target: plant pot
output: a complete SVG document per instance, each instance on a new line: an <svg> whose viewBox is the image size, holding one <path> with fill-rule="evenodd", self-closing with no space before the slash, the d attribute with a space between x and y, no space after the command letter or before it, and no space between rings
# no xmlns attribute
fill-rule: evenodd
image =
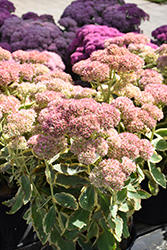
<svg viewBox="0 0 167 250"><path fill-rule="evenodd" d="M25 220L22 217L27 209L29 205L28 204L24 206L18 211L14 214L7 214L7 212L11 209L1 203L5 201L12 198L12 196L6 196L4 197L0 197L0 250L12 250L16 249L19 245L25 245L35 240L36 236L32 229L33 228L28 227Z"/></svg>
<svg viewBox="0 0 167 250"><path fill-rule="evenodd" d="M167 198L166 200L167 194L167 189L165 189L160 186L159 189L157 196L152 196L148 199L146 200L142 200L141 203L142 208L134 214L134 219L140 222L142 222L146 224L155 225L166 223L167 223ZM142 188L147 191L149 192L147 183L147 179L142 182Z"/></svg>
<svg viewBox="0 0 167 250"><path fill-rule="evenodd" d="M119 246L121 250L130 250L134 244L135 241L137 236L137 232L134 222L132 222L131 226L129 232L130 230L130 237L126 238L128 239L123 239Z"/></svg>

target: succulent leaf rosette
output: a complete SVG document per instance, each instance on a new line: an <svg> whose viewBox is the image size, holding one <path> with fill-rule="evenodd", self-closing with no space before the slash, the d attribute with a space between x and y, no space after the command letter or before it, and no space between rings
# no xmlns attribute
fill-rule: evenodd
<svg viewBox="0 0 167 250"><path fill-rule="evenodd" d="M25 51L19 50L12 53L3 49L0 50L0 69L3 73L0 79L0 104L1 135L0 168L11 186L12 182L19 187L14 197L4 203L11 208L9 213L12 214L19 210L24 204L31 203L24 216L28 223L32 224L42 244L50 243L54 248L74 250L78 247L82 249L120 249L122 238L128 238L130 234L128 229L133 213L141 208L141 199L149 198L151 194L156 194L158 186L166 187L166 181L164 171L161 165L165 158L167 147L166 137L167 131L165 127L166 121L167 87L164 83L164 78L153 57L159 55L155 48L151 50L152 56L147 56L150 50L145 49L146 43L136 43L130 46L130 37L134 39L134 34L128 34L128 45L118 45L118 40L106 40L104 49L95 51L85 60L79 61L73 65L73 71L91 84L93 88L85 88L75 85L70 75L64 72L63 62L60 67L60 58L57 54L35 51ZM150 194L141 188L140 184L146 175L149 179Z"/></svg>

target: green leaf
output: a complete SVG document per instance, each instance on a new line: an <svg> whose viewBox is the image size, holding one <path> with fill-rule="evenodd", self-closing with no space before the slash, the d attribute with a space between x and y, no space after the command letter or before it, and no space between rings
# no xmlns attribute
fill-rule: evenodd
<svg viewBox="0 0 167 250"><path fill-rule="evenodd" d="M123 189L117 192L117 203L120 204L121 203L126 199L127 195L127 188L123 188Z"/></svg>
<svg viewBox="0 0 167 250"><path fill-rule="evenodd" d="M98 244L99 250L111 250L115 249L115 240L113 234L109 231L104 231L106 232L102 232L99 237Z"/></svg>
<svg viewBox="0 0 167 250"><path fill-rule="evenodd" d="M77 239L79 234L80 234L80 230L79 229L75 230L70 231L72 230L68 230L66 229L64 233L63 231L62 237L64 237L68 240L73 240Z"/></svg>
<svg viewBox="0 0 167 250"><path fill-rule="evenodd" d="M127 218L127 217L126 213L122 212L119 211L118 213L121 218L122 218L123 222L123 236L126 238L128 238L130 235L128 227Z"/></svg>
<svg viewBox="0 0 167 250"><path fill-rule="evenodd" d="M4 201L4 202L1 203L5 205L8 207L10 207L14 204L15 200L15 197L12 197L12 199Z"/></svg>
<svg viewBox="0 0 167 250"><path fill-rule="evenodd" d="M129 210L129 207L127 203L124 203L122 204L121 205L119 208L119 211L126 212L130 211Z"/></svg>
<svg viewBox="0 0 167 250"><path fill-rule="evenodd" d="M156 152L154 152L151 158L150 160L149 158L149 162L154 163L159 163L162 159L161 155L160 155Z"/></svg>
<svg viewBox="0 0 167 250"><path fill-rule="evenodd" d="M157 137L159 138L157 138L153 140L152 139L152 144L155 148L157 150L163 151L167 150L167 143L164 139Z"/></svg>
<svg viewBox="0 0 167 250"><path fill-rule="evenodd" d="M120 242L122 240L121 236L122 238L123 228L123 219L121 217L117 216L118 217L113 218L113 220L115 223L115 235L116 239Z"/></svg>
<svg viewBox="0 0 167 250"><path fill-rule="evenodd" d="M55 202L64 207L71 209L77 210L78 208L78 204L76 198L72 195L68 193L62 192L60 193L56 193L54 196L54 198Z"/></svg>
<svg viewBox="0 0 167 250"><path fill-rule="evenodd" d="M128 191L127 196L128 198L137 199L147 199L151 197L151 195L145 191L143 190L137 190L137 192L134 192Z"/></svg>
<svg viewBox="0 0 167 250"><path fill-rule="evenodd" d="M51 165L49 165L49 167L45 169L45 173L47 181L49 184L54 182L55 178L55 172Z"/></svg>
<svg viewBox="0 0 167 250"><path fill-rule="evenodd" d="M26 204L28 203L31 197L31 183L29 177L27 175L23 174L21 178L22 187L24 192L24 196L23 203Z"/></svg>
<svg viewBox="0 0 167 250"><path fill-rule="evenodd" d="M15 201L13 205L12 206L11 211L10 209L9 214L13 214L19 210L23 205L23 202L24 192L21 186L18 190L17 194L15 196Z"/></svg>
<svg viewBox="0 0 167 250"><path fill-rule="evenodd" d="M79 198L79 203L80 205L83 209L91 211L92 209L95 205L96 200L95 197L95 191L93 185L89 185L88 187L84 187L81 192L81 194Z"/></svg>
<svg viewBox="0 0 167 250"><path fill-rule="evenodd" d="M56 177L57 177L55 183L56 181L56 184L63 186L66 188L70 188L70 187L74 188L78 187L82 187L89 184L89 179L82 177L81 177L77 175L68 176L63 174L59 174L59 172Z"/></svg>
<svg viewBox="0 0 167 250"><path fill-rule="evenodd" d="M82 249L83 250L92 250L92 244L89 240L89 242L86 242L86 237L82 234L80 234L77 240L78 243Z"/></svg>
<svg viewBox="0 0 167 250"><path fill-rule="evenodd" d="M165 175L159 171L159 169L155 167L153 163L152 162L148 162L148 166L150 171L150 173L152 177L155 181L157 183L164 188L166 188L166 182Z"/></svg>
<svg viewBox="0 0 167 250"><path fill-rule="evenodd" d="M158 194L159 190L159 185L154 181L150 181L152 180L148 181L148 186L150 191L152 195L156 196Z"/></svg>
<svg viewBox="0 0 167 250"><path fill-rule="evenodd" d="M167 139L167 128L159 128L161 129L157 129L154 134L158 136L160 136L164 138L165 139Z"/></svg>
<svg viewBox="0 0 167 250"><path fill-rule="evenodd" d="M57 241L57 248L61 250L65 250L66 249L71 250L75 250L76 249L75 244L74 242L70 240L70 241L63 238L64 237L59 237Z"/></svg>
<svg viewBox="0 0 167 250"><path fill-rule="evenodd" d="M106 218L107 218L110 212L110 208L109 210L110 204L110 198L99 191L98 196L98 203L100 206Z"/></svg>
<svg viewBox="0 0 167 250"><path fill-rule="evenodd" d="M115 218L117 214L118 209L118 205L116 203L115 205L111 205L110 207L110 211L113 218L114 217Z"/></svg>
<svg viewBox="0 0 167 250"><path fill-rule="evenodd" d="M56 222L56 212L54 206L53 206L48 210L50 211L46 214L45 215L43 220L43 224L44 232L47 234L49 234L51 231L55 222Z"/></svg>
<svg viewBox="0 0 167 250"><path fill-rule="evenodd" d="M61 164L57 164L53 165L53 168L60 173L65 174L72 175L82 172L87 171L87 166L79 163L70 164L64 163L59 163Z"/></svg>
<svg viewBox="0 0 167 250"><path fill-rule="evenodd" d="M0 158L5 158L5 159L9 156L9 152L7 147L3 147L0 151Z"/></svg>
<svg viewBox="0 0 167 250"><path fill-rule="evenodd" d="M86 226L89 219L90 212L81 208L80 208L69 217L67 229L72 230L74 230L78 228L81 229L85 226Z"/></svg>
<svg viewBox="0 0 167 250"><path fill-rule="evenodd" d="M85 237L87 237L87 241L91 241L89 240L94 237L98 238L99 234L99 229L98 225L96 221L92 221L88 228L87 232L87 236Z"/></svg>
<svg viewBox="0 0 167 250"><path fill-rule="evenodd" d="M66 226L67 220L69 216L66 214L68 213L60 212L58 214L57 220L58 218L58 224L61 230L64 231Z"/></svg>
<svg viewBox="0 0 167 250"><path fill-rule="evenodd" d="M34 199L31 205L32 222L35 230L38 236L38 237L42 243L43 244L45 244L47 240L48 236L45 233L43 227L43 219L45 215L45 212L43 208L39 209L39 204L37 202L37 198L34 198Z"/></svg>

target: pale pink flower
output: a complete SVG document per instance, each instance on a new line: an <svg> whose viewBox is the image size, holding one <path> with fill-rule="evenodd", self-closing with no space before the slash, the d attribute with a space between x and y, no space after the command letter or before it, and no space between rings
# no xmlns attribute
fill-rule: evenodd
<svg viewBox="0 0 167 250"><path fill-rule="evenodd" d="M2 94L0 94L0 111L1 109L2 113L9 114L14 112L17 111L21 104L19 100L15 96L11 95L7 96Z"/></svg>
<svg viewBox="0 0 167 250"><path fill-rule="evenodd" d="M10 60L11 58L11 53L7 50L6 50L1 47L0 48L0 60L4 61L5 60Z"/></svg>
<svg viewBox="0 0 167 250"><path fill-rule="evenodd" d="M78 154L78 161L81 163L88 165L94 162L95 158L96 160L95 148L91 147L89 148L87 148L87 150L82 152Z"/></svg>
<svg viewBox="0 0 167 250"><path fill-rule="evenodd" d="M160 55L164 55L167 54L167 44L163 43L165 44L163 44L159 47L156 49L156 53Z"/></svg>
<svg viewBox="0 0 167 250"><path fill-rule="evenodd" d="M111 44L117 44L119 46L125 46L123 45L128 46L130 44L145 44L150 42L150 38L147 36L143 34L139 34L131 32L129 32L123 35L118 37L114 37L112 38L106 39L104 43L105 47L107 47Z"/></svg>
<svg viewBox="0 0 167 250"><path fill-rule="evenodd" d="M109 68L107 64L104 64L98 61L91 61L89 57L88 59L84 60L82 60L74 64L72 68L73 72L81 76L84 81L92 82L94 81L98 81L102 82L108 79L109 75Z"/></svg>
<svg viewBox="0 0 167 250"><path fill-rule="evenodd" d="M89 176L90 182L97 187L111 188L112 189L115 191L118 191L122 189L124 185L124 181L126 180L126 174L123 172L119 161L115 159L112 159L108 158L110 159L105 159L100 162L98 166L95 167L92 171Z"/></svg>
<svg viewBox="0 0 167 250"><path fill-rule="evenodd" d="M94 143L96 151L97 154L103 157L106 155L107 155L109 146L106 140L102 137L97 137L94 141Z"/></svg>
<svg viewBox="0 0 167 250"><path fill-rule="evenodd" d="M163 78L162 74L161 74L155 70L151 69L145 69L144 71L143 69L143 73L142 71L140 77L139 82L139 86L142 90L147 86L145 85L152 84L162 84L163 80Z"/></svg>
<svg viewBox="0 0 167 250"><path fill-rule="evenodd" d="M149 64L155 65L156 63L156 59L157 61L158 55L156 53L155 49L145 44L139 43L141 44L129 44L128 49L133 53L138 55L145 61L146 65Z"/></svg>
<svg viewBox="0 0 167 250"><path fill-rule="evenodd" d="M70 92L70 98L78 99L87 98L93 98L97 96L97 91L94 89L85 87L83 88L84 87L77 85L79 86L73 86L73 88ZM63 93L65 93L66 94L64 90Z"/></svg>
<svg viewBox="0 0 167 250"><path fill-rule="evenodd" d="M136 171L136 167L137 167L135 163L130 159L127 157L123 157L122 160L121 166L124 173L126 174L127 178L131 175L131 173Z"/></svg>
<svg viewBox="0 0 167 250"><path fill-rule="evenodd" d="M114 127L118 125L120 121L120 111L112 105L111 105L107 103L102 103L98 108L95 113L97 114L97 118L100 124L101 129L106 131L107 130Z"/></svg>
<svg viewBox="0 0 167 250"><path fill-rule="evenodd" d="M145 139L141 139L139 144L140 156L146 161L148 161L151 157L152 156L154 151L154 147L152 145L149 140Z"/></svg>
<svg viewBox="0 0 167 250"><path fill-rule="evenodd" d="M113 100L111 104L122 112L122 110L123 112L126 107L126 109L130 108L133 108L134 106L134 104L132 100L127 97L117 97L117 98Z"/></svg>
<svg viewBox="0 0 167 250"><path fill-rule="evenodd" d="M7 86L15 82L18 82L19 81L19 77L20 65L18 63L10 61L4 61L2 62L1 60L0 65L0 85L3 86Z"/></svg>
<svg viewBox="0 0 167 250"><path fill-rule="evenodd" d="M97 116L93 114L89 114L87 115L86 115L74 118L70 120L69 125L69 132L72 137L74 136L79 137L89 138L91 136L96 134L100 132L100 125L98 121Z"/></svg>
<svg viewBox="0 0 167 250"><path fill-rule="evenodd" d="M12 53L12 58L16 61L22 63L44 63L49 61L49 56L44 52L40 52L36 50L26 51L20 50L18 50Z"/></svg>
<svg viewBox="0 0 167 250"><path fill-rule="evenodd" d="M46 91L39 93L35 94L35 98L36 102L39 106L43 108L46 107L49 102L55 99L59 99L65 96L60 92L58 92L46 90Z"/></svg>
<svg viewBox="0 0 167 250"><path fill-rule="evenodd" d="M58 113L56 109L54 110L56 111L49 112L42 124L42 128L45 133L49 135L54 137L58 137L62 136L67 133L69 129L67 128L69 127L67 122L66 120L62 118L61 113Z"/></svg>
<svg viewBox="0 0 167 250"><path fill-rule="evenodd" d="M136 115L137 118L144 123L144 125L150 129L154 128L156 125L156 121L146 110L142 109L138 109L138 111Z"/></svg>
<svg viewBox="0 0 167 250"><path fill-rule="evenodd" d="M50 159L60 152L65 150L66 148L67 150L67 142L65 137L57 137L56 139L48 135L37 134L29 138L28 143L29 147L33 146L33 150L35 154L38 158L43 159Z"/></svg>
<svg viewBox="0 0 167 250"><path fill-rule="evenodd" d="M167 85L163 84L149 84L145 87L145 91L151 93L151 94L154 98L154 104L158 106L163 106L167 105Z"/></svg>
<svg viewBox="0 0 167 250"><path fill-rule="evenodd" d="M65 89L66 91L66 88L70 88L72 86L73 88L73 85L69 82L63 80L59 78L55 78L45 81L46 85L48 90L53 91L61 92Z"/></svg>
<svg viewBox="0 0 167 250"><path fill-rule="evenodd" d="M146 110L149 114L151 116L156 120L160 121L162 118L163 120L164 114L161 109L160 110L157 106L150 104L145 104L143 105L142 105L141 109L142 109Z"/></svg>
<svg viewBox="0 0 167 250"><path fill-rule="evenodd" d="M64 81L71 82L73 85L73 80L71 75L67 73L57 69L53 71L51 71L48 73L50 77L55 78L59 78L63 80Z"/></svg>
<svg viewBox="0 0 167 250"><path fill-rule="evenodd" d="M21 135L17 136L13 138L12 139L8 144L8 148L9 147L15 150L17 149L22 150L28 149L26 148L28 147L27 142L24 136L19 136Z"/></svg>
<svg viewBox="0 0 167 250"><path fill-rule="evenodd" d="M36 76L46 74L50 71L48 67L42 64L38 63L34 64L33 63L34 71Z"/></svg>
<svg viewBox="0 0 167 250"><path fill-rule="evenodd" d="M4 131L8 134L9 137L14 136L21 135L24 133L30 132L32 129L33 125L35 121L36 115L35 111L32 109L26 110L22 109L18 111L12 113L7 116L7 123L5 129L4 127Z"/></svg>
<svg viewBox="0 0 167 250"><path fill-rule="evenodd" d="M154 98L150 92L142 91L141 91L140 95L136 96L135 97L135 103L138 105L142 105L146 103L151 104L153 104L155 102Z"/></svg>
<svg viewBox="0 0 167 250"><path fill-rule="evenodd" d="M35 74L35 70L32 64L24 63L20 65L20 69L19 73L20 81L24 80L31 81L32 81L33 77Z"/></svg>
<svg viewBox="0 0 167 250"><path fill-rule="evenodd" d="M37 88L36 84L28 82L23 82L20 84L18 84L16 89L17 93L20 97L22 99L23 99L32 94L33 95L37 92Z"/></svg>

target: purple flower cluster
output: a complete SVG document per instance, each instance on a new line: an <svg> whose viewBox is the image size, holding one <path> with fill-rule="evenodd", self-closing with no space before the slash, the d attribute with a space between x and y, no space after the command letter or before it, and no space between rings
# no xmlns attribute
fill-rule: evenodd
<svg viewBox="0 0 167 250"><path fill-rule="evenodd" d="M7 0L1 0L0 3L0 27L2 26L5 20L13 16L16 16L12 14L11 13L15 11L15 7L14 7L13 3Z"/></svg>
<svg viewBox="0 0 167 250"><path fill-rule="evenodd" d="M68 46L66 39L64 37L63 33L60 28L56 25L54 23L39 19L36 20L30 19L23 20L23 19L16 16L6 19L4 23L1 27L0 29L1 37L1 43L8 43L11 47L12 52L18 50L30 50L34 49L40 51L46 50L51 51L57 53L62 56L62 57L66 55L66 51Z"/></svg>
<svg viewBox="0 0 167 250"><path fill-rule="evenodd" d="M159 27L152 31L151 36L152 34L152 36L155 40L152 41L159 46L163 44L163 43L167 43L167 25L163 25Z"/></svg>
<svg viewBox="0 0 167 250"><path fill-rule="evenodd" d="M108 39L109 38L124 35L115 28L109 27L105 25L95 25L91 24L89 25L85 25L82 27L77 29L75 38L73 40L69 45L67 52L67 57L69 58L71 54L71 63L72 65L77 62L81 60L83 60L89 57L92 52L100 49L104 49L104 40Z"/></svg>
<svg viewBox="0 0 167 250"><path fill-rule="evenodd" d="M90 24L107 25L108 27L112 27L116 28L122 32L126 33L132 31L136 32L140 32L139 26L141 21L149 18L148 14L143 11L142 9L138 8L136 4L126 4L123 0L119 1L115 0L106 1L102 0L98 1L95 0L91 1L90 0L84 1L76 0L71 3L64 11L59 22L62 22L63 19L68 17L68 18L76 21L78 27L82 27L86 24Z"/></svg>

